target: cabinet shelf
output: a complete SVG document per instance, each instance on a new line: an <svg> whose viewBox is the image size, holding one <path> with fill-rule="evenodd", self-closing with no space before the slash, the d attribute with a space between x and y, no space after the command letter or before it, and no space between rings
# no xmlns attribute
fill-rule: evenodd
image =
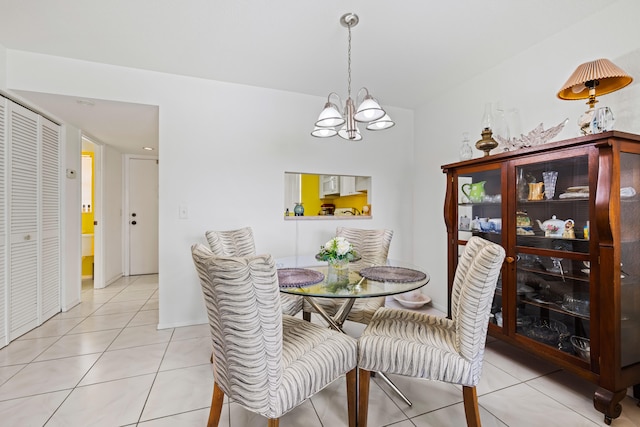
<svg viewBox="0 0 640 427"><path fill-rule="evenodd" d="M636 397L640 399L640 351L637 345L640 316L640 221L640 135L611 131L441 166L447 175L444 211L448 237L448 289L451 294L459 257L471 234L503 245L507 256L490 311L503 317L493 317L489 332L493 337L509 342L598 384L593 405L605 415L607 424L619 415L619 404L628 387L635 385ZM568 337L556 346L545 344L545 331L541 331L540 339L523 330L521 319L532 317L565 324L570 334L590 339L590 357L587 361L576 355ZM555 199L526 200L522 179L541 181L545 171L558 171ZM545 236L538 224L554 217L573 220L575 239ZM477 218L501 218L501 232L463 229L460 225ZM484 182L486 194L491 194L490 202L470 203L464 194L465 185ZM558 198L567 189L578 185L589 187L589 196ZM623 188L622 194L633 194L632 188L639 193L631 197L617 197ZM526 223L529 218L532 227L516 227L517 222ZM584 228L589 226L591 239L585 238Z"/></svg>

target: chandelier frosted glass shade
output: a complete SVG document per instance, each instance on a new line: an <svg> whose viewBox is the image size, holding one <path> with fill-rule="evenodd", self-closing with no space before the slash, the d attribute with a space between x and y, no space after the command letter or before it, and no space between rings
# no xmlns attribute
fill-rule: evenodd
<svg viewBox="0 0 640 427"><path fill-rule="evenodd" d="M315 137L323 138L335 136L338 132L332 127L322 127L316 126L312 132L311 135Z"/></svg>
<svg viewBox="0 0 640 427"><path fill-rule="evenodd" d="M356 109L351 95L351 28L357 25L359 21L359 17L351 12L341 16L340 23L349 30L348 49L348 96L341 115L337 105L343 105L338 95L334 92L330 93L326 103L315 124L315 128L310 134L315 137L324 138L331 137L337 134L342 138L353 141L358 141L362 139L362 135L355 123L365 123L367 130L384 130L394 126L395 124L376 99L371 96L366 88L361 88L356 97L356 102L362 92L366 93ZM333 94L338 100L337 104L330 101Z"/></svg>
<svg viewBox="0 0 640 427"><path fill-rule="evenodd" d="M345 122L345 120L340 113L337 106L331 102L327 102L324 108L320 114L316 123L315 122L315 126L320 127L334 127L343 125Z"/></svg>
<svg viewBox="0 0 640 427"><path fill-rule="evenodd" d="M386 113L383 117L377 120L370 122L366 127L367 130L375 131L384 130L394 126L395 124Z"/></svg>
<svg viewBox="0 0 640 427"><path fill-rule="evenodd" d="M372 96L367 93L367 94L361 104L360 104L354 117L356 121L364 123L369 123L373 121L377 120L385 116L385 112L378 103Z"/></svg>

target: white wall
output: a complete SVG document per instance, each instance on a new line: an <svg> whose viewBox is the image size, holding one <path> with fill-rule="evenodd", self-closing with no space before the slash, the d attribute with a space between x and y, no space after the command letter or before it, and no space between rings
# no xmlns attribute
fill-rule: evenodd
<svg viewBox="0 0 640 427"><path fill-rule="evenodd" d="M7 62L6 55L6 49L1 43L0 46L0 90L2 90L6 89L6 60Z"/></svg>
<svg viewBox="0 0 640 427"><path fill-rule="evenodd" d="M63 148L62 154L63 160L61 169L63 174L62 199L63 214L62 219L62 272L61 307L62 311L67 311L80 302L81 290L81 258L80 254L81 246L80 232L81 228L81 188L80 183L82 135L80 130L68 125L62 128ZM66 178L66 169L74 170L76 178ZM68 254L77 254L77 256L68 256Z"/></svg>
<svg viewBox="0 0 640 427"><path fill-rule="evenodd" d="M413 112L403 109L387 108L397 124L393 129L377 133L365 132L364 141L350 144L339 139L319 140L309 134L325 99L286 92L137 70L10 50L7 54L8 60L7 87L14 89L146 104L159 106L160 268L160 328L206 322L200 288L190 256L190 246L196 242L205 242L203 233L209 229L229 229L248 225L253 226L258 252L271 252L275 257L290 255L298 248L299 253L312 253L333 234L337 225L372 228L390 228L395 232L389 256L412 260L413 234L412 230ZM284 171L336 174L369 175L373 177L372 205L373 220L283 221ZM187 220L178 219L178 208L182 203L188 206L189 216Z"/></svg>
<svg viewBox="0 0 640 427"><path fill-rule="evenodd" d="M102 152L102 164L103 178L102 187L103 193L102 208L103 218L101 218L102 234L104 244L103 261L105 285L111 284L123 275L123 224L122 220L123 204L123 154L109 146L104 145Z"/></svg>
<svg viewBox="0 0 640 427"><path fill-rule="evenodd" d="M441 171L441 165L458 161L458 151L462 138L462 132L469 132L472 145L480 138L480 123L485 103L500 101L504 108L518 108L522 119L522 130L525 134L542 122L545 129L557 125L566 118L571 119L556 140L578 136L577 118L586 110L585 100L569 101L557 99L556 94L578 65L599 58L608 58L636 78L633 84L619 91L601 97L598 106L609 105L617 118L615 129L640 133L640 52L640 27L636 22L640 12L640 3L636 0L620 0L598 15L561 30L554 36L525 51L470 81L462 83L416 110L416 141L415 150L418 167L415 174L415 199L414 242L415 262L426 266L432 278L427 290L435 306L446 311L447 303L446 248L446 230L443 218L443 206L446 186L445 177ZM482 153L474 148L475 157L480 157Z"/></svg>

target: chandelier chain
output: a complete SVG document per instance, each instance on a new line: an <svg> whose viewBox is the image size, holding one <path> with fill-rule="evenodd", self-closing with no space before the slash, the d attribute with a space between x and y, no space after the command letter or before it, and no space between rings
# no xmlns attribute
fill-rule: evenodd
<svg viewBox="0 0 640 427"><path fill-rule="evenodd" d="M351 24L349 24L348 27L348 98L352 97L351 96Z"/></svg>

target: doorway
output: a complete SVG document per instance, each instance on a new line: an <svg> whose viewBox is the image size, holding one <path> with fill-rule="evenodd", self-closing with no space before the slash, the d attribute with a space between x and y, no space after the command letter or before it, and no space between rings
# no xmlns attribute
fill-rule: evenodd
<svg viewBox="0 0 640 427"><path fill-rule="evenodd" d="M154 156L145 156L125 155L125 222L124 226L125 232L125 275L157 274L159 269L158 254L158 211L159 207L158 200L158 158Z"/></svg>
<svg viewBox="0 0 640 427"><path fill-rule="evenodd" d="M81 248L82 278L83 288L89 286L95 288L101 288L105 287L103 271L104 261L102 255L102 231L101 222L103 205L102 204L102 156L103 146L82 135L82 150L81 173L82 182L81 211Z"/></svg>

